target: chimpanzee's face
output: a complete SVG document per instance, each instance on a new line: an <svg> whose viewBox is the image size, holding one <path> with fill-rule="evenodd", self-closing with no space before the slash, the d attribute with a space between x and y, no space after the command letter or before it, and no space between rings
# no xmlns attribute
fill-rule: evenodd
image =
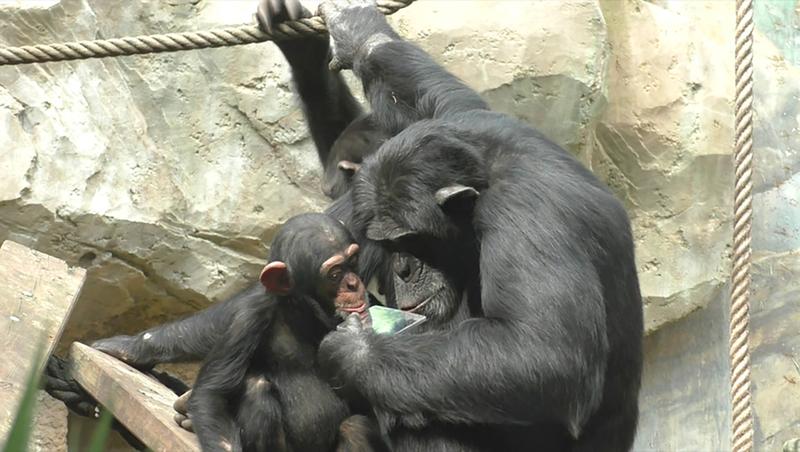
<svg viewBox="0 0 800 452"><path fill-rule="evenodd" d="M319 269L317 288L318 288L317 298L321 300L332 300L334 309L339 316L344 318L353 313L358 313L363 319L367 314L367 302L365 285L356 273L358 266L358 256L359 246L353 243L348 245L339 252L326 259L321 265Z"/></svg>

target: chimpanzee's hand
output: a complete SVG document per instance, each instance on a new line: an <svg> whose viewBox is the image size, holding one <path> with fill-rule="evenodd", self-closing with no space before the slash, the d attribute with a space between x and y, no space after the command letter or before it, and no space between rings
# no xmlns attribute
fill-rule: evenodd
<svg viewBox="0 0 800 452"><path fill-rule="evenodd" d="M147 370L153 367L156 363L152 354L147 351L144 342L145 337L149 333L144 333L145 336L141 335L131 336L122 335L98 340L91 344L91 347L114 357L132 366L141 370Z"/></svg>
<svg viewBox="0 0 800 452"><path fill-rule="evenodd" d="M301 4L299 0L260 0L257 9L256 18L260 28L264 31L270 33L274 30L276 24L285 21L311 17L311 13Z"/></svg>
<svg viewBox="0 0 800 452"><path fill-rule="evenodd" d="M359 55L367 56L376 45L396 39L397 36L388 24L384 16L378 11L374 0L327 0L319 5L319 13L325 21L331 38L331 48L332 58L330 64L330 70L350 69Z"/></svg>
<svg viewBox="0 0 800 452"><path fill-rule="evenodd" d="M323 372L335 388L347 390L357 388L360 375L366 364L369 354L369 340L371 333L363 329L359 314L351 314L336 330L330 333L323 339L318 352L318 361Z"/></svg>
<svg viewBox="0 0 800 452"><path fill-rule="evenodd" d="M68 366L65 360L53 354L48 360L42 376L42 385L44 390L53 397L63 402L72 411L82 416L91 417L95 418L99 416L99 409L97 404L93 398L81 388L75 380L71 377Z"/></svg>
<svg viewBox="0 0 800 452"><path fill-rule="evenodd" d="M360 333L363 329L363 325L359 315L360 314L352 313L343 322L337 326L337 331L340 331L352 333Z"/></svg>

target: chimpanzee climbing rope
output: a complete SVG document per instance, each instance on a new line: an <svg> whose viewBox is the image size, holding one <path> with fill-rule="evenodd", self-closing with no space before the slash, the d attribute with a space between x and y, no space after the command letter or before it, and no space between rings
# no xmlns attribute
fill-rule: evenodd
<svg viewBox="0 0 800 452"><path fill-rule="evenodd" d="M89 41L84 41L17 47L0 47L0 66L120 56L242 45L272 40L281 40L323 34L328 32L321 17L316 16L295 21L284 22L277 25L272 33L263 32L257 25L248 25L197 32L174 33ZM416 0L377 0L377 7L384 14L390 15L412 3Z"/></svg>
<svg viewBox="0 0 800 452"><path fill-rule="evenodd" d="M751 402L749 335L749 297L750 293L752 197L753 121L753 15L752 0L736 0L735 70L735 120L734 169L735 173L734 196L733 259L731 283L730 343L732 422L732 452L752 451L754 433Z"/></svg>

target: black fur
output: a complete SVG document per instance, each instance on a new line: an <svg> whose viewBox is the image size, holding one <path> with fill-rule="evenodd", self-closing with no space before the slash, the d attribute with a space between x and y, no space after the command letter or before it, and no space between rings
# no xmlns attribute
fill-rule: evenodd
<svg viewBox="0 0 800 452"><path fill-rule="evenodd" d="M427 280L429 301L417 308L440 325L422 334L385 337L366 333L332 332L321 345L320 358L336 384L361 393L379 413L382 427L390 432L396 450L451 450L464 448L465 437L470 450L516 450L523 444L533 450L618 451L630 449L635 432L642 361L642 309L629 220L619 201L578 161L531 127L489 109L477 94L436 64L422 50L400 39L374 7L344 7L329 3L321 8L332 37L337 63L350 62L363 84L377 123L394 136L365 161L355 183L353 197L354 231L385 243L391 250L404 252L417 262L416 279L404 270L400 283ZM473 318L461 322L456 313L463 296ZM460 434L465 429L482 433L472 440ZM420 297L407 305L411 309L426 298ZM459 194L447 198L448 186Z"/></svg>
<svg viewBox="0 0 800 452"><path fill-rule="evenodd" d="M328 38L311 37L309 38L280 41L276 43L286 58L290 66L295 87L302 104L305 117L321 163L324 167L322 188L324 193L333 199L337 199L349 190L353 171L339 169L339 163L345 161L360 164L365 156L375 151L388 136L382 129L376 126L370 115L364 113L361 107L353 96L341 75L330 71L327 66L328 48ZM297 3L296 0L278 0L278 2ZM272 20L285 20L282 15ZM281 12L286 9L278 5ZM310 16L305 9L303 15Z"/></svg>
<svg viewBox="0 0 800 452"><path fill-rule="evenodd" d="M332 451L340 437L340 426L350 415L348 405L336 396L326 382L317 376L315 361L316 350L323 337L339 322L332 299L320 297L321 278L319 270L323 261L344 249L353 242L345 228L338 222L323 214L305 214L293 218L284 225L272 243L270 262L281 261L288 265L294 287L288 295L274 295L266 292L260 282L236 298L230 325L213 347L198 375L189 403L189 414L203 450L263 451L267 450ZM369 444L368 449L384 450L380 442L370 444L370 439L379 438L376 433L348 424L349 437L342 438L357 444Z"/></svg>

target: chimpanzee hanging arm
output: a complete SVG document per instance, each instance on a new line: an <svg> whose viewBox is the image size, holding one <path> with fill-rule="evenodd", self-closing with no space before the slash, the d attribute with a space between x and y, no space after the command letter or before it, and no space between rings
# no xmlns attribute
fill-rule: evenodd
<svg viewBox="0 0 800 452"><path fill-rule="evenodd" d="M291 67L294 84L301 100L310 131L316 147L321 163L325 165L334 142L351 122L365 113L351 93L341 74L332 72L327 66L328 56L328 41L326 37L305 37L275 42ZM256 17L262 30L272 30L275 24L287 20L294 20L311 16L310 12L302 6L298 0L261 0L258 6Z"/></svg>
<svg viewBox="0 0 800 452"><path fill-rule="evenodd" d="M372 108L372 115L385 131L393 135L401 131L411 123L427 118L440 118L464 111L489 109L486 104L475 91L465 85L453 75L438 68L429 55L416 46L400 38L374 6L374 1L360 0L349 4L344 7L364 9L357 15L341 14L342 6L327 1L319 7L332 35L336 35L332 49L331 69L351 69L362 79L365 92Z"/></svg>
<svg viewBox="0 0 800 452"><path fill-rule="evenodd" d="M328 39L323 37L306 37L275 42L291 66L294 85L301 101L306 120L324 170L322 188L324 193L333 199L339 198L349 189L351 181L365 156L373 153L388 136L373 120L370 114L366 114L351 93L340 73L328 70ZM260 0L256 16L262 29L269 31L279 22L311 16L309 12L296 0Z"/></svg>

